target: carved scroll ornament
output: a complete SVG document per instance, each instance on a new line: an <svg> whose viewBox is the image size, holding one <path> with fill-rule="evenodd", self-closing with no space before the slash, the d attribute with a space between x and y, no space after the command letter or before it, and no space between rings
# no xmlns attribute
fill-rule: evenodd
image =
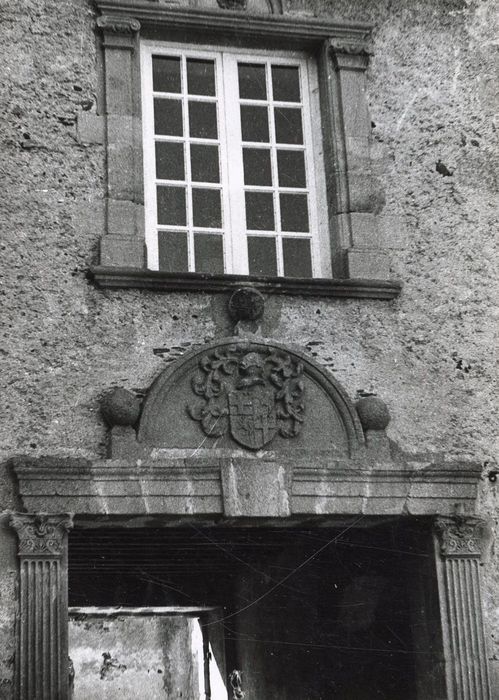
<svg viewBox="0 0 499 700"><path fill-rule="evenodd" d="M439 540L441 555L445 557L481 557L485 543L487 538L487 525L485 521L477 518L462 516L457 516L453 518L438 518L435 523L435 529Z"/></svg>
<svg viewBox="0 0 499 700"><path fill-rule="evenodd" d="M107 15L99 16L96 21L97 26L104 32L119 34L132 35L139 31L141 27L140 23L137 19L130 17L126 17Z"/></svg>
<svg viewBox="0 0 499 700"><path fill-rule="evenodd" d="M291 438L299 435L304 419L304 397L303 366L301 362L292 359L288 354L274 350L262 351L252 351L235 345L206 354L199 362L199 371L192 379L192 390L203 400L188 405L188 413L194 420L199 421L205 434L211 437L220 437L229 432L238 443L251 449L259 449L272 440L277 433L286 438Z"/></svg>
<svg viewBox="0 0 499 700"><path fill-rule="evenodd" d="M21 556L30 555L61 556L63 552L66 532L72 527L72 519L69 515L63 516L57 516L41 514L12 514L11 519L11 525L17 531L19 542L19 547L18 551Z"/></svg>

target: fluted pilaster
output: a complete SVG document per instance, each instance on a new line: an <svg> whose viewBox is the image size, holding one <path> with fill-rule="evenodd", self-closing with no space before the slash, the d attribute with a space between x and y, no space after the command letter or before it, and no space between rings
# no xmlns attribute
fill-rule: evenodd
<svg viewBox="0 0 499 700"><path fill-rule="evenodd" d="M11 525L16 530L19 542L18 553L20 562L19 614L17 668L17 697L21 700L68 700L68 649L67 550L67 533L73 524L69 515L54 516L50 515L14 514L11 518Z"/></svg>
<svg viewBox="0 0 499 700"><path fill-rule="evenodd" d="M486 643L483 624L480 561L488 540L488 528L486 522L477 518L461 516L450 518L438 518L435 525L441 608L446 657L448 694L450 700L492 700L488 670Z"/></svg>

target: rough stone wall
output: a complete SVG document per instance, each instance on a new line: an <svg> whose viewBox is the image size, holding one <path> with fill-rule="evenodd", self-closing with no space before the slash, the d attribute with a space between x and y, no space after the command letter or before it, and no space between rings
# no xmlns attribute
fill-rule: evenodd
<svg viewBox="0 0 499 700"><path fill-rule="evenodd" d="M388 198L380 232L391 255L393 276L402 280L405 288L397 301L268 298L264 331L268 336L305 347L334 373L353 398L359 392L376 392L388 402L393 419L388 433L405 451L442 455L458 455L482 461L486 474L493 459L497 396L495 384L493 308L498 295L494 264L497 222L497 144L492 116L498 97L493 81L497 59L496 3L492 0L323 0L309 3L309 9L339 18L374 22L374 51L368 84L373 130L372 154ZM103 232L105 167L103 147L79 143L76 122L79 112L95 112L101 90L97 42L92 29L94 13L88 0L20 0L0 6L2 111L0 153L2 185L1 239L2 391L0 433L0 460L4 466L13 454L103 457L106 431L98 411L98 397L113 384L142 391L162 368L187 348L231 331L224 296L95 290L86 280L86 269L95 262L98 241ZM0 568L0 648L0 697L10 698L14 625L15 545L6 527L0 551L5 566ZM498 553L485 565L487 617L499 657L499 609L492 596L499 586ZM3 510L16 509L15 486L5 465L0 473L0 503ZM480 508L497 521L499 488L484 478Z"/></svg>

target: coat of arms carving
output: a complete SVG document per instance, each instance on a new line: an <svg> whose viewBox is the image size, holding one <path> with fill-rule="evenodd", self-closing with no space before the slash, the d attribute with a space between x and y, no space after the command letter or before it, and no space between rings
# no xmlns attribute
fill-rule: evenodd
<svg viewBox="0 0 499 700"><path fill-rule="evenodd" d="M188 413L194 420L199 421L205 434L211 437L221 437L229 431L233 439L243 446L255 450L262 448L278 434L286 438L291 438L299 434L304 420L304 388L302 363L293 359L287 353L274 350L254 350L235 345L206 354L200 361L199 370L192 380L192 390L203 400L188 405Z"/></svg>

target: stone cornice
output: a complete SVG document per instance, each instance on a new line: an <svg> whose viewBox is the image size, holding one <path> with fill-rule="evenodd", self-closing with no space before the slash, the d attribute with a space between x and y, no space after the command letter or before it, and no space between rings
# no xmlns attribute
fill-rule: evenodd
<svg viewBox="0 0 499 700"><path fill-rule="evenodd" d="M49 458L42 462L17 460L13 467L18 479L20 496L23 506L30 511L72 512L78 514L124 515L128 514L174 516L200 515L217 516L226 514L224 475L235 463L242 472L251 472L256 480L263 465L275 465L285 471L290 515L402 515L406 514L451 516L458 504L468 512L474 512L481 465L467 464L370 464L367 459L335 459L323 454L296 457L271 453L263 457L251 457L215 453L210 457L208 449L197 457L178 450L159 450L157 459L130 462L105 460L96 462L68 461L51 465Z"/></svg>
<svg viewBox="0 0 499 700"><path fill-rule="evenodd" d="M265 15L253 15L246 12L220 11L211 11L180 7L175 4L163 4L132 0L95 0L96 8L104 15L132 17L138 19L143 27L152 27L157 30L172 31L191 31L200 30L204 33L229 34L236 32L238 37L244 37L255 40L268 38L281 39L305 46L319 43L334 37L341 38L353 43L363 43L371 33L371 25L358 23L343 23L331 22L326 19L305 18L301 16Z"/></svg>
<svg viewBox="0 0 499 700"><path fill-rule="evenodd" d="M11 526L16 530L19 542L18 550L19 556L50 557L54 558L62 556L66 534L72 526L72 517L68 515L52 515L39 513L35 514L13 513L10 519Z"/></svg>
<svg viewBox="0 0 499 700"><path fill-rule="evenodd" d="M95 266L89 269L89 278L100 288L143 289L160 291L227 292L239 289L242 285L252 287L266 293L323 297L358 298L367 298L388 300L396 298L401 292L402 284L395 280L334 279L320 278L303 279L295 278L264 278L229 274L225 275L213 275L201 273L171 273L141 269Z"/></svg>
<svg viewBox="0 0 499 700"><path fill-rule="evenodd" d="M447 518L438 518L435 522L435 530L439 543L441 556L445 558L478 558L482 557L486 548L490 535L488 522L483 519L461 515Z"/></svg>

